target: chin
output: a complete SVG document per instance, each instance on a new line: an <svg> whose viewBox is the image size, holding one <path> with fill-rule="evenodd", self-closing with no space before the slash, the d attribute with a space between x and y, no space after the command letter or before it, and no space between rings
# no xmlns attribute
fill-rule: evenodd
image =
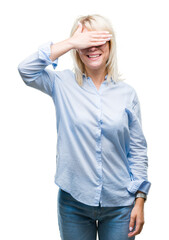
<svg viewBox="0 0 169 240"><path fill-rule="evenodd" d="M92 70L96 69L96 70L102 67L104 67L102 66L106 64L92 63L94 64L84 64L90 69L94 69Z"/></svg>

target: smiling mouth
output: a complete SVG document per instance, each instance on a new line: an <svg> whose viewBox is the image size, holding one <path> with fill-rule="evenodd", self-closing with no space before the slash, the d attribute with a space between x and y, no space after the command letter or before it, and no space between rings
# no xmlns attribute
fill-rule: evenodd
<svg viewBox="0 0 169 240"><path fill-rule="evenodd" d="M97 54L95 55L88 55L86 56L90 59L94 59L93 60L98 58L102 55L101 54Z"/></svg>

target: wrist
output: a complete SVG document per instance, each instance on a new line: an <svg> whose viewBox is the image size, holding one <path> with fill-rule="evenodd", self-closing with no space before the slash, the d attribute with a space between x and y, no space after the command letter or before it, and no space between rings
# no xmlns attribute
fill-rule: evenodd
<svg viewBox="0 0 169 240"><path fill-rule="evenodd" d="M67 41L67 43L70 48L71 49L69 50L74 49L76 48L72 40L72 37L69 38L64 41Z"/></svg>
<svg viewBox="0 0 169 240"><path fill-rule="evenodd" d="M137 191L135 197L135 201L139 202L139 204L144 203L145 202L147 198L147 194L143 193L145 192Z"/></svg>
<svg viewBox="0 0 169 240"><path fill-rule="evenodd" d="M140 197L139 197L135 199L135 205L144 205L145 201L145 199Z"/></svg>

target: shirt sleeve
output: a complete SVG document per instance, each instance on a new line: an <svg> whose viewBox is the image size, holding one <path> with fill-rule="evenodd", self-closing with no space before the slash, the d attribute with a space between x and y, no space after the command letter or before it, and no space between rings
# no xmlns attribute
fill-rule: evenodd
<svg viewBox="0 0 169 240"><path fill-rule="evenodd" d="M46 43L45 43L40 46L39 45L38 51L37 51L29 56L21 62L18 66L18 70L21 77L26 85L37 89L49 95L50 96L52 96L55 76L55 71L47 69L44 69L50 64L52 64L53 68L54 69L55 69L58 63L58 58L53 61L49 58L51 53L50 45L54 42L50 41Z"/></svg>
<svg viewBox="0 0 169 240"><path fill-rule="evenodd" d="M131 109L127 109L128 115L129 113L130 122L129 126L130 132L130 138L129 151L127 157L128 157L129 167L131 172L131 176L132 180L130 184L127 188L129 192L135 194L138 190L143 192L146 194L148 194L151 184L152 183L148 181L147 169L148 171L148 165L147 146L147 142L144 135L142 128L142 123L141 114L140 103L136 92L134 91L135 95L133 100L132 103Z"/></svg>

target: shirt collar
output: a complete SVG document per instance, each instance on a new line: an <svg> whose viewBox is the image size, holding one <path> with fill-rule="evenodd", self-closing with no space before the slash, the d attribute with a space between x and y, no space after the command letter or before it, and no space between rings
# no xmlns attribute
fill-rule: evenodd
<svg viewBox="0 0 169 240"><path fill-rule="evenodd" d="M83 76L85 80L89 80L90 77L87 77L85 73L83 73ZM106 74L104 82L106 83L107 81L108 83L107 78L108 74ZM111 76L111 82L115 83L113 79L112 78Z"/></svg>

